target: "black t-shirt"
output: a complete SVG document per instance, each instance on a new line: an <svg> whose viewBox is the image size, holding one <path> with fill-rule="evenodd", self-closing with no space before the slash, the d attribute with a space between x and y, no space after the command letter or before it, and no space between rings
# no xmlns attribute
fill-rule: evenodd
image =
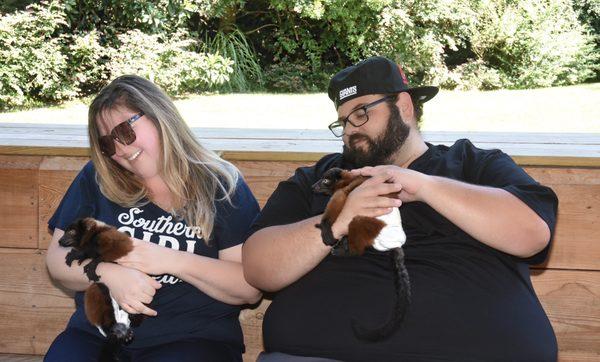
<svg viewBox="0 0 600 362"><path fill-rule="evenodd" d="M531 258L521 259L494 249L474 239L423 202L403 203L400 210L407 241L404 246L406 267L410 276L412 296L410 307L399 329L388 340L373 343L360 341L353 334L350 321L354 318L366 327L374 328L386 321L392 311L394 290L391 266L388 254L371 250L361 257L343 257L327 256L318 266L294 283L275 294L273 301L266 313L263 325L265 349L303 356L318 356L350 361L556 361L557 345L553 330L530 282L529 264L541 263L547 256L548 247ZM528 175L506 154L498 150L482 150L475 147L467 140L459 140L452 147L428 145L428 150L408 167L426 174L446 177L470 183L501 188L516 196L532 209L554 230L558 200L552 190L539 184ZM299 168L289 180L280 183L252 227L251 233L265 227L293 223L322 213L328 201L328 196L313 194L310 187L327 169L334 167L353 168L338 154L326 156L312 167Z"/></svg>
<svg viewBox="0 0 600 362"><path fill-rule="evenodd" d="M93 217L117 228L133 237L169 248L217 259L219 251L241 244L249 227L259 211L259 206L248 186L240 176L231 204L225 200L215 200L216 213L213 231L209 244L202 237L198 237L184 221L175 220L171 214L150 202L138 207L123 207L116 204L103 195L96 180L96 173L93 163L89 161L74 180L48 224L51 230L58 228L63 230L76 219L83 217ZM158 312L158 316L146 318L140 326L134 329L134 338L127 348L141 348L191 338L199 338L223 342L243 350L243 337L238 318L240 307L224 303L211 297L192 285L172 275L166 274L155 277L162 285L153 298L150 307ZM75 294L76 310L69 322L69 327L82 329L97 336L101 336L97 329L88 322L84 312L83 291Z"/></svg>

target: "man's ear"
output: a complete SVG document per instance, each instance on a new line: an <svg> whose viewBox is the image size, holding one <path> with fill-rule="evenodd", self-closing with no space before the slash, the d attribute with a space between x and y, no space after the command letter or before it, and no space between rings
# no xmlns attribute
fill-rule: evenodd
<svg viewBox="0 0 600 362"><path fill-rule="evenodd" d="M398 94L398 99L396 103L398 108L402 119L406 122L410 122L412 125L416 125L416 122L414 110L411 97L408 92L402 92Z"/></svg>

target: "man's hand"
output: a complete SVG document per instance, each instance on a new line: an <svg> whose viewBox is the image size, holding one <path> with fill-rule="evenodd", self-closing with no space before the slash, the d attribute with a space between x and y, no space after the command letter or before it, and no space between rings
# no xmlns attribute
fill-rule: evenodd
<svg viewBox="0 0 600 362"><path fill-rule="evenodd" d="M390 182L398 187L400 191L399 197L403 202L424 201L424 194L427 190L427 186L431 183L431 176L412 170L393 165L380 165L382 166L368 167L352 170L351 173L358 175L376 177L387 175L387 182Z"/></svg>
<svg viewBox="0 0 600 362"><path fill-rule="evenodd" d="M398 183L391 183L387 181L393 176L385 170L367 180L353 190L348 196L345 204L337 219L332 226L334 237L338 239L342 236L347 234L348 230L348 226L352 219L356 216L378 217L390 213L392 209L398 207L402 204L401 200L383 196L388 194L397 193L402 190L402 186Z"/></svg>

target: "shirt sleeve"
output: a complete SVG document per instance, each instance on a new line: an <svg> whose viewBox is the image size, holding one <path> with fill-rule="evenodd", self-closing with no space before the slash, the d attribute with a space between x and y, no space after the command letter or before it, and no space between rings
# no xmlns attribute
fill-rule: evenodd
<svg viewBox="0 0 600 362"><path fill-rule="evenodd" d="M256 232L264 228L272 226L289 224L303 220L312 216L311 211L311 192L309 191L311 183L305 169L301 169L296 170L295 175L285 181L280 182L275 190L270 197L251 227L246 237L247 238Z"/></svg>
<svg viewBox="0 0 600 362"><path fill-rule="evenodd" d="M240 177L230 203L226 200L218 201L216 207L216 216L215 225L212 238L216 244L218 251L241 244L245 241L245 236L252 223L259 211L259 206L254 196L245 181Z"/></svg>
<svg viewBox="0 0 600 362"><path fill-rule="evenodd" d="M551 188L541 185L530 176L506 154L498 150L486 153L475 168L477 184L501 188L512 194L518 198L528 206L539 216L545 221L550 230L552 241L554 235L557 215L558 203L558 198ZM547 257L551 242L544 249L532 257L526 258L520 258L520 260L531 264L538 264L543 262Z"/></svg>
<svg viewBox="0 0 600 362"><path fill-rule="evenodd" d="M75 178L65 194L58 207L48 222L48 227L50 232L54 232L55 227L63 230L77 219L94 215L95 211L95 201L93 195L97 185L95 179L95 171L90 160L79 173Z"/></svg>

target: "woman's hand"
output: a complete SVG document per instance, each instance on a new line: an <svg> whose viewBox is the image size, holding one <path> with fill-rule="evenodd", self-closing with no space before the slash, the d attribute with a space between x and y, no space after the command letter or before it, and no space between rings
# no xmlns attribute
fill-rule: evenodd
<svg viewBox="0 0 600 362"><path fill-rule="evenodd" d="M119 265L135 269L147 274L153 275L168 274L172 274L173 259L178 251L149 242L135 238L131 238L133 245L133 250L131 251L125 256L116 260Z"/></svg>
<svg viewBox="0 0 600 362"><path fill-rule="evenodd" d="M101 277L101 282L105 284L109 289L112 296L117 302L127 313L134 314L144 314L150 316L156 316L157 312L146 305L151 303L157 289L161 288L161 284L151 277L137 270L129 268L112 263L100 263L97 268L98 273Z"/></svg>
<svg viewBox="0 0 600 362"><path fill-rule="evenodd" d="M399 187L401 191L399 195L400 199L404 202L420 201L424 201L424 195L432 177L428 175L412 170L392 165L382 165L374 167L368 167L352 170L351 173L358 175L375 177L383 175L388 175L387 182L391 182Z"/></svg>

